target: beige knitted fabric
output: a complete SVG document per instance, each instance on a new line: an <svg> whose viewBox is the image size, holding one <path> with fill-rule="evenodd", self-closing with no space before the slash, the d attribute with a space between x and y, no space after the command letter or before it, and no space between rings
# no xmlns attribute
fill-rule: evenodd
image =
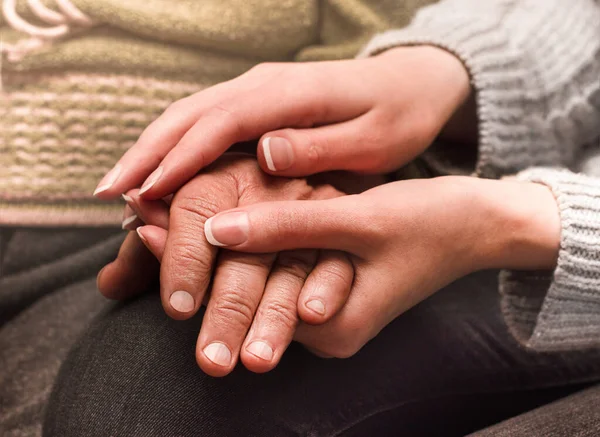
<svg viewBox="0 0 600 437"><path fill-rule="evenodd" d="M465 162L443 162L446 156L436 156L430 162L440 162L442 168L458 168L487 177L498 177L536 166L564 167L560 169L531 168L519 174L519 178L548 185L557 199L562 222L562 239L557 268L554 272L504 272L501 277L504 316L515 337L526 346L542 350L559 350L600 346L600 143L600 3L592 0L490 0L483 2L472 0L444 0L437 4L422 9L408 28L386 32L375 37L361 55L374 55L388 48L400 45L429 44L444 48L456 54L468 68L477 94L479 129L479 150L476 168L469 168ZM571 172L566 168L587 173L590 177Z"/></svg>
<svg viewBox="0 0 600 437"><path fill-rule="evenodd" d="M373 34L391 27L405 27L419 7L435 0L412 0L399 3L394 0L230 0L226 1L168 0L69 0L84 18L66 18L66 27L52 26L47 13L26 0L18 0L15 13L27 24L0 13L0 38L5 42L2 78L4 92L0 97L0 225L115 225L121 222L122 204L98 202L91 195L100 178L136 140L144 128L172 102L209 86L235 77L261 61L321 60L352 57ZM31 38L36 24L44 33L56 28L61 37ZM54 0L41 0L54 14L61 11ZM11 0L2 0L5 7Z"/></svg>

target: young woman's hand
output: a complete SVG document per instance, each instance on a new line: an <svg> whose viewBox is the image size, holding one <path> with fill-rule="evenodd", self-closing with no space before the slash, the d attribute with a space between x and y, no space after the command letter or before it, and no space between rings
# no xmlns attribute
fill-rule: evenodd
<svg viewBox="0 0 600 437"><path fill-rule="evenodd" d="M489 268L543 269L552 267L557 260L560 237L560 224L557 205L552 193L545 186L529 183L483 180L472 178L447 177L435 179L395 182L372 189L361 194L320 201L280 202L257 204L217 214L204 224L205 232L210 233L219 246L242 252L271 252L296 248L318 248L344 251L350 254L355 272L354 284L347 302L334 318L320 326L299 326L295 338L312 349L331 356L346 357L356 352L394 318L452 281L473 271Z"/></svg>
<svg viewBox="0 0 600 437"><path fill-rule="evenodd" d="M213 162L233 144L258 138L258 159L263 170L272 175L303 176L330 170L348 170L366 173L384 173L398 168L425 150L470 95L468 71L455 56L441 49L429 46L394 48L378 56L366 59L296 64L292 63L262 64L233 80L210 88L174 103L146 129L137 142L102 180L95 194L108 200L142 184L141 196L147 199L158 199L174 192L203 168Z"/></svg>

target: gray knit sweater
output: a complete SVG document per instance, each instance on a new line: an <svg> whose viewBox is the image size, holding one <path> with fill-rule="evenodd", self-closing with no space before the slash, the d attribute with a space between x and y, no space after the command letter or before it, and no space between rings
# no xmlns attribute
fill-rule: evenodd
<svg viewBox="0 0 600 437"><path fill-rule="evenodd" d="M552 272L502 272L500 289L505 318L512 333L523 345L540 350L560 350L600 346L600 3L593 0L444 0L421 10L408 28L386 32L374 37L360 56L373 55L395 46L425 44L439 46L456 54L468 68L477 98L479 129L479 148L475 174L484 177L497 177L517 173L519 178L545 184L551 188L558 202L562 223L561 247L556 269ZM463 163L453 162L455 168Z"/></svg>

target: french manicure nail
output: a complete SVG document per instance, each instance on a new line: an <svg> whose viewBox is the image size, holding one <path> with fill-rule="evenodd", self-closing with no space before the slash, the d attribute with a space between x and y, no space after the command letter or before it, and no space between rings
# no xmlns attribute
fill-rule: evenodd
<svg viewBox="0 0 600 437"><path fill-rule="evenodd" d="M203 351L207 358L214 363L220 366L226 367L230 365L232 355L229 349L223 343L215 342L205 347Z"/></svg>
<svg viewBox="0 0 600 437"><path fill-rule="evenodd" d="M147 239L143 234L142 230L143 226L140 226L136 228L136 232L141 240L146 244L148 244L148 240Z"/></svg>
<svg viewBox="0 0 600 437"><path fill-rule="evenodd" d="M305 303L305 306L314 312L320 315L324 315L326 311L324 303L321 300L317 299L312 299Z"/></svg>
<svg viewBox="0 0 600 437"><path fill-rule="evenodd" d="M129 203L133 203L133 198L125 194L122 194L122 197L125 202Z"/></svg>
<svg viewBox="0 0 600 437"><path fill-rule="evenodd" d="M191 294L183 290L179 290L171 294L169 301L172 308L179 312L183 313L187 313L193 310L195 306L194 300Z"/></svg>
<svg viewBox="0 0 600 437"><path fill-rule="evenodd" d="M164 167L160 166L150 175L143 185L139 192L139 195L141 195L149 190L153 186L154 186L161 176L163 172L163 168Z"/></svg>
<svg viewBox="0 0 600 437"><path fill-rule="evenodd" d="M279 137L268 137L263 140L262 144L265 160L270 171L278 171L285 170L292 166L294 159L294 155L292 145L287 139Z"/></svg>
<svg viewBox="0 0 600 437"><path fill-rule="evenodd" d="M138 216L135 214L132 215L124 218L122 222L122 229L128 229L128 226L132 224L134 221L138 219Z"/></svg>
<svg viewBox="0 0 600 437"><path fill-rule="evenodd" d="M263 360L267 361L271 361L273 357L274 353L272 348L266 343L262 341L255 341L246 346L246 350L253 355Z"/></svg>
<svg viewBox="0 0 600 437"><path fill-rule="evenodd" d="M122 168L121 164L116 164L104 177L99 184L93 194L94 196L107 190L112 187L112 186L116 181L120 175Z"/></svg>
<svg viewBox="0 0 600 437"><path fill-rule="evenodd" d="M248 214L245 212L231 212L216 215L210 218L205 222L204 229L205 235L209 243L215 246L231 246L241 244L247 240L249 231L249 225Z"/></svg>

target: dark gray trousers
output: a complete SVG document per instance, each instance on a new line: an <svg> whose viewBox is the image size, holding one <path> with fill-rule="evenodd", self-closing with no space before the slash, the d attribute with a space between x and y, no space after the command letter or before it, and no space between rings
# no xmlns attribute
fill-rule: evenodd
<svg viewBox="0 0 600 437"><path fill-rule="evenodd" d="M208 377L195 365L194 348L202 316L183 322L172 321L162 311L156 290L122 305L97 320L71 352L61 370L47 409L44 433L46 437L125 436L131 437L198 436L441 436L466 435L578 391L600 379L600 350L555 354L540 354L524 350L509 336L499 311L496 272L482 272L456 282L393 322L354 357L343 360L323 360L312 355L296 344L291 346L276 370L263 375L252 374L239 366L232 375L219 379ZM596 390L566 400L478 433L485 436L544 435L600 435L600 411L596 411L600 396ZM531 434L531 427L542 429L540 421L549 433Z"/></svg>

